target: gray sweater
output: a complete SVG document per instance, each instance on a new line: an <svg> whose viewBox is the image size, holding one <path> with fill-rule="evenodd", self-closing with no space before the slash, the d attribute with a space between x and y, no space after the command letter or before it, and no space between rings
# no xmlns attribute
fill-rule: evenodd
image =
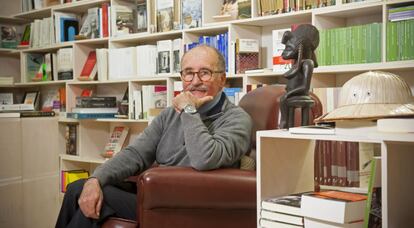
<svg viewBox="0 0 414 228"><path fill-rule="evenodd" d="M197 114L177 113L173 107L169 107L153 120L149 126L129 145L111 159L107 161L96 169L92 176L97 178L102 186L115 183L125 179L129 176L142 172L147 169L156 161L158 164L168 166L179 166L192 167L198 170L209 170L224 167L234 167L238 165L241 158L248 150L250 145L251 131L252 123L249 115L242 109L232 104L223 93L219 102L204 115Z"/></svg>

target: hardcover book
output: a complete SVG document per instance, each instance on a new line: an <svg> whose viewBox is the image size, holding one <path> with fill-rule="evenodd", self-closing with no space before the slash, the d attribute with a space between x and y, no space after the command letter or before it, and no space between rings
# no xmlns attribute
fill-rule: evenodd
<svg viewBox="0 0 414 228"><path fill-rule="evenodd" d="M187 29L192 28L201 27L202 9L202 0L182 0L182 23L183 29Z"/></svg>
<svg viewBox="0 0 414 228"><path fill-rule="evenodd" d="M138 2L136 8L136 16L137 32L147 32L148 26L148 20L147 7L146 0L142 0Z"/></svg>
<svg viewBox="0 0 414 228"><path fill-rule="evenodd" d="M96 51L91 51L89 53L82 70L80 76L77 78L80 80L92 80L95 78L97 71L97 60Z"/></svg>
<svg viewBox="0 0 414 228"><path fill-rule="evenodd" d="M323 191L321 192L316 192L304 194L302 195L301 210L303 216L315 219L336 223L344 224L353 222L362 221L364 217L364 211L367 199L367 195L354 193L337 191Z"/></svg>
<svg viewBox="0 0 414 228"><path fill-rule="evenodd" d="M243 73L247 70L258 69L259 67L259 60L260 50L259 41L255 39L237 39L236 42L236 73L239 74Z"/></svg>
<svg viewBox="0 0 414 228"><path fill-rule="evenodd" d="M164 32L168 31L173 30L174 26L174 0L157 0L157 31L160 32Z"/></svg>
<svg viewBox="0 0 414 228"><path fill-rule="evenodd" d="M73 155L77 155L77 124L67 124L66 127L65 137L66 143L66 154Z"/></svg>
<svg viewBox="0 0 414 228"><path fill-rule="evenodd" d="M109 141L106 145L103 153L102 156L106 158L110 158L114 156L115 154L121 150L128 134L129 128L125 126L116 126L112 128L110 136Z"/></svg>
<svg viewBox="0 0 414 228"><path fill-rule="evenodd" d="M100 29L99 22L99 18L100 18L98 13L99 9L98 7L93 7L95 8L89 8L88 11L87 15L84 21L80 30L79 35L87 39L99 38L100 34L99 29Z"/></svg>
<svg viewBox="0 0 414 228"><path fill-rule="evenodd" d="M112 21L112 35L116 37L117 36L121 36L126 34L130 34L134 33L134 22L133 9L130 8L126 6L118 5L113 5L111 6L112 10L112 18L116 19Z"/></svg>
<svg viewBox="0 0 414 228"><path fill-rule="evenodd" d="M301 207L301 197L303 193L296 193L298 194L293 194L279 197L271 198L262 201L262 209L264 209L270 211L278 212L288 214L300 216L302 216Z"/></svg>

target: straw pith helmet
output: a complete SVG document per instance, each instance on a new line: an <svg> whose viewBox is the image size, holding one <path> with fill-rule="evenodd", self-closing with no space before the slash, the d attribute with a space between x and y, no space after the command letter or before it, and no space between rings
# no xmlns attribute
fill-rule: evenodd
<svg viewBox="0 0 414 228"><path fill-rule="evenodd" d="M319 122L325 122L338 120L361 119L376 119L389 117L406 116L414 116L414 100L410 88L406 82L399 76L391 73L379 71L369 71L356 76L351 79L344 84L341 90L338 105L339 107L317 120Z"/></svg>

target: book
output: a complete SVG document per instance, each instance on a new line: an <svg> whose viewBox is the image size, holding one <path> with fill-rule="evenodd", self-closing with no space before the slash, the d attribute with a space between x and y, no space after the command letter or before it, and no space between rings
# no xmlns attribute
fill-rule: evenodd
<svg viewBox="0 0 414 228"><path fill-rule="evenodd" d="M19 118L20 116L20 112L8 112L0 111L0 118Z"/></svg>
<svg viewBox="0 0 414 228"><path fill-rule="evenodd" d="M297 193L295 194L291 194L289 195L272 198L266 199L262 201L262 209L270 211L278 212L288 214L300 216L302 216L301 205L301 197L303 193Z"/></svg>
<svg viewBox="0 0 414 228"><path fill-rule="evenodd" d="M338 223L334 223L320 220L316 219L310 218L305 217L304 222L305 227L308 228L362 228L363 226L363 221L357 221L355 222L342 224Z"/></svg>
<svg viewBox="0 0 414 228"><path fill-rule="evenodd" d="M39 70L44 62L44 56L43 54L33 53L28 53L26 56L26 80L27 82L31 82L36 76Z"/></svg>
<svg viewBox="0 0 414 228"><path fill-rule="evenodd" d="M237 0L238 14L238 19L243 19L250 18L252 17L251 6L252 8L251 3L253 3L249 0Z"/></svg>
<svg viewBox="0 0 414 228"><path fill-rule="evenodd" d="M157 31L160 32L164 32L173 30L174 26L174 0L157 0Z"/></svg>
<svg viewBox="0 0 414 228"><path fill-rule="evenodd" d="M90 51L86 60L84 64L81 72L78 78L80 80L92 80L95 78L97 71L97 58L96 51Z"/></svg>
<svg viewBox="0 0 414 228"><path fill-rule="evenodd" d="M85 19L79 32L79 35L86 39L91 39L98 38L100 37L100 33L99 28L100 30L99 21L99 9L98 7L94 7L88 9L86 18Z"/></svg>
<svg viewBox="0 0 414 228"><path fill-rule="evenodd" d="M364 215L364 211L367 200L367 196L363 194L352 193L339 191L324 191L320 192L316 192L304 194L302 194L301 211L304 217L312 218L330 222L343 224L352 222L363 221Z"/></svg>
<svg viewBox="0 0 414 228"><path fill-rule="evenodd" d="M101 119L108 118L114 118L115 116L115 114L113 113L76 113L70 112L66 113L66 115L67 118L80 119L96 119L103 118Z"/></svg>
<svg viewBox="0 0 414 228"><path fill-rule="evenodd" d="M239 74L243 73L247 70L258 69L259 67L259 56L260 54L259 49L260 51L259 41L255 39L237 39L236 42L235 60L236 68L236 73Z"/></svg>
<svg viewBox="0 0 414 228"><path fill-rule="evenodd" d="M73 79L73 48L62 48L57 51L57 68L58 80L69 80Z"/></svg>
<svg viewBox="0 0 414 228"><path fill-rule="evenodd" d="M17 31L15 26L6 25L2 25L0 28L1 32L1 38L0 47L3 48L16 49L19 42L20 37L18 37Z"/></svg>
<svg viewBox="0 0 414 228"><path fill-rule="evenodd" d="M112 19L112 36L114 36L115 37L134 33L134 22L133 9L130 7L122 5L111 5L112 15L110 16L114 19Z"/></svg>
<svg viewBox="0 0 414 228"><path fill-rule="evenodd" d="M334 135L335 133L335 129L334 127L318 125L307 125L309 126L291 127L288 131L292 134L315 134L330 135Z"/></svg>
<svg viewBox="0 0 414 228"><path fill-rule="evenodd" d="M261 210L260 215L261 218L264 219L280 222L292 224L302 226L304 225L303 218L303 216L299 216L282 213L271 211L265 210Z"/></svg>
<svg viewBox="0 0 414 228"><path fill-rule="evenodd" d="M79 108L75 107L77 108L72 108L72 112L75 113L110 113L117 114L118 112L118 108L116 107L106 107L88 108Z"/></svg>
<svg viewBox="0 0 414 228"><path fill-rule="evenodd" d="M112 157L121 150L126 140L126 138L128 134L129 128L125 126L114 126L111 130L109 140L105 147L104 152L103 151L102 156L106 158L110 158Z"/></svg>
<svg viewBox="0 0 414 228"><path fill-rule="evenodd" d="M202 0L182 0L182 23L183 29L186 29L200 27L202 26Z"/></svg>
<svg viewBox="0 0 414 228"><path fill-rule="evenodd" d="M23 111L20 113L20 117L22 118L35 117L52 117L56 115L57 114L53 111Z"/></svg>
<svg viewBox="0 0 414 228"><path fill-rule="evenodd" d="M147 32L148 28L148 23L147 4L146 0L140 0L137 2L136 9L136 13L135 11L136 17L137 32Z"/></svg>
<svg viewBox="0 0 414 228"><path fill-rule="evenodd" d="M65 132L66 150L66 154L73 155L77 155L77 135L78 135L77 131L78 125L76 124L68 124L67 123Z"/></svg>
<svg viewBox="0 0 414 228"><path fill-rule="evenodd" d="M172 65L171 67L172 61L172 54L173 44L172 40L159 40L161 41L157 41L157 49L158 57L157 55L158 68L157 73L160 74L170 74L172 71Z"/></svg>
<svg viewBox="0 0 414 228"><path fill-rule="evenodd" d="M267 228L296 228L303 227L303 225L298 225L286 223L265 219L260 219L260 227Z"/></svg>
<svg viewBox="0 0 414 228"><path fill-rule="evenodd" d="M91 108L110 107L117 107L116 97L104 96L93 96L91 97L76 97L76 107L81 108Z"/></svg>
<svg viewBox="0 0 414 228"><path fill-rule="evenodd" d="M280 29L276 30L272 30L272 56L273 72L281 73L285 72L291 68L291 61L289 60L284 60L281 55L284 49L285 49L285 45L283 44L282 43L282 39L283 35L286 31L290 31L290 29Z"/></svg>
<svg viewBox="0 0 414 228"><path fill-rule="evenodd" d="M64 194L65 193L67 189L67 185L71 183L80 179L85 179L89 177L89 172L85 170L62 170L61 173L61 190Z"/></svg>
<svg viewBox="0 0 414 228"><path fill-rule="evenodd" d="M3 105L9 104L13 104L13 93L0 93L0 104Z"/></svg>
<svg viewBox="0 0 414 228"><path fill-rule="evenodd" d="M414 133L414 118L389 118L385 119L378 119L377 122L377 129L379 132L406 133Z"/></svg>

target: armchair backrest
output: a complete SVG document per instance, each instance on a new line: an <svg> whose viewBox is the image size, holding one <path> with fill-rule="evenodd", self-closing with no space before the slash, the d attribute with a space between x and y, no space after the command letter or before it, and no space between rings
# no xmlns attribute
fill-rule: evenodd
<svg viewBox="0 0 414 228"><path fill-rule="evenodd" d="M285 86L264 86L266 87L261 87L249 92L240 100L239 105L241 107L251 116L253 123L252 136L251 143L251 149L256 149L256 132L262 130L270 130L279 128L279 117L280 113L279 111L280 99L285 93ZM311 93L311 97L315 100L315 105L311 108L310 115L310 120L314 119L322 114L322 106L320 101L315 95ZM295 125L300 125L301 120L300 117L301 116L298 109L295 114Z"/></svg>

